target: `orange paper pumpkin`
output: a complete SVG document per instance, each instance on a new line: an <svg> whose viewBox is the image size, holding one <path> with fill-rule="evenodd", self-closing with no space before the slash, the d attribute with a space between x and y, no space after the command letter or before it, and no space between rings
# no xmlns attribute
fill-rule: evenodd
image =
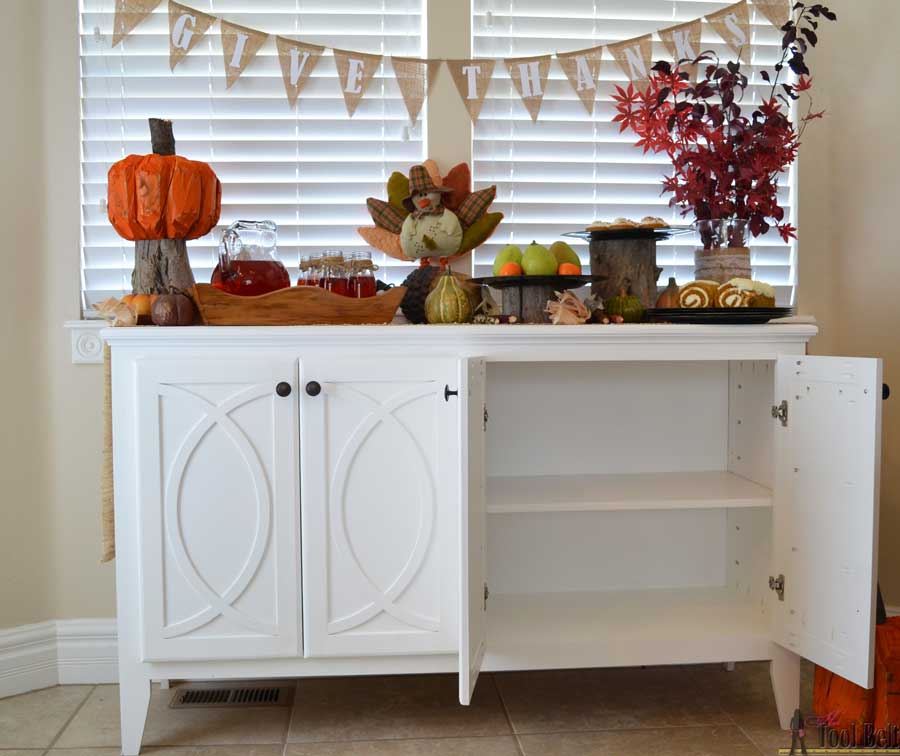
<svg viewBox="0 0 900 756"><path fill-rule="evenodd" d="M119 235L131 241L158 239L195 239L208 233L218 222L221 208L221 184L212 169L205 163L173 155L150 154L146 155L130 155L112 166L108 175L108 218Z"/></svg>

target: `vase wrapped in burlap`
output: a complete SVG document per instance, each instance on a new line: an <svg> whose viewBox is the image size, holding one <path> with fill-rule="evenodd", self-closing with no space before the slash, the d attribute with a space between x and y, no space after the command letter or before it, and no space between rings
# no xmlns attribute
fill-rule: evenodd
<svg viewBox="0 0 900 756"><path fill-rule="evenodd" d="M715 220L701 220L694 223L703 248L695 250L695 280L706 280L724 283L734 278L752 278L750 249L744 246L747 232L746 221L739 219L717 219Z"/></svg>

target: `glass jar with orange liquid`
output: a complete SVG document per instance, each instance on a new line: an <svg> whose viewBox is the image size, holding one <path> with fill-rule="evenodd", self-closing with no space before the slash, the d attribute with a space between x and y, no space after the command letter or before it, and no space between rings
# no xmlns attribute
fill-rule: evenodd
<svg viewBox="0 0 900 756"><path fill-rule="evenodd" d="M371 253L367 251L358 251L349 254L348 258L349 276L349 296L356 298L363 298L375 296L377 288L374 272L378 268L372 263Z"/></svg>
<svg viewBox="0 0 900 756"><path fill-rule="evenodd" d="M349 296L350 278L350 273L343 254L340 250L327 250L322 253L320 261L320 273L318 283L319 287L338 295Z"/></svg>

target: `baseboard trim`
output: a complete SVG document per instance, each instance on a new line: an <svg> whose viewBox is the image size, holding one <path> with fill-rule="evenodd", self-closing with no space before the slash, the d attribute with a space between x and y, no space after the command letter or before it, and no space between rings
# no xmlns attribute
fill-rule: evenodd
<svg viewBox="0 0 900 756"><path fill-rule="evenodd" d="M111 619L49 621L0 631L0 698L61 684L89 684L112 683L117 681L117 637L115 620Z"/></svg>
<svg viewBox="0 0 900 756"><path fill-rule="evenodd" d="M58 680L57 663L57 643L56 624L53 620L0 631L0 698L57 684Z"/></svg>
<svg viewBox="0 0 900 756"><path fill-rule="evenodd" d="M117 627L115 619L95 619L91 620L66 620L57 622L57 662L60 684L94 684L113 683L118 681Z"/></svg>

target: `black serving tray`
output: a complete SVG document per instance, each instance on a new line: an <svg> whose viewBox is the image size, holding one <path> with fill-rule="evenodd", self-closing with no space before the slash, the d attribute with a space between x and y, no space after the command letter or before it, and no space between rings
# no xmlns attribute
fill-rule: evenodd
<svg viewBox="0 0 900 756"><path fill-rule="evenodd" d="M653 239L659 241L665 240L673 236L688 234L694 232L693 226L672 226L664 228L639 228L609 229L589 231L587 230L567 232L561 235L568 237L579 238L587 241L633 239Z"/></svg>
<svg viewBox="0 0 900 756"><path fill-rule="evenodd" d="M703 324L764 324L773 319L792 316L794 312L794 307L770 307L766 308L656 308L647 310L648 319L658 322Z"/></svg>
<svg viewBox="0 0 900 756"><path fill-rule="evenodd" d="M498 289L529 286L551 286L561 291L580 287L595 281L603 281L607 277L603 275L561 275L531 276L523 275L521 276L494 276L475 278L470 279L473 283L485 285Z"/></svg>

